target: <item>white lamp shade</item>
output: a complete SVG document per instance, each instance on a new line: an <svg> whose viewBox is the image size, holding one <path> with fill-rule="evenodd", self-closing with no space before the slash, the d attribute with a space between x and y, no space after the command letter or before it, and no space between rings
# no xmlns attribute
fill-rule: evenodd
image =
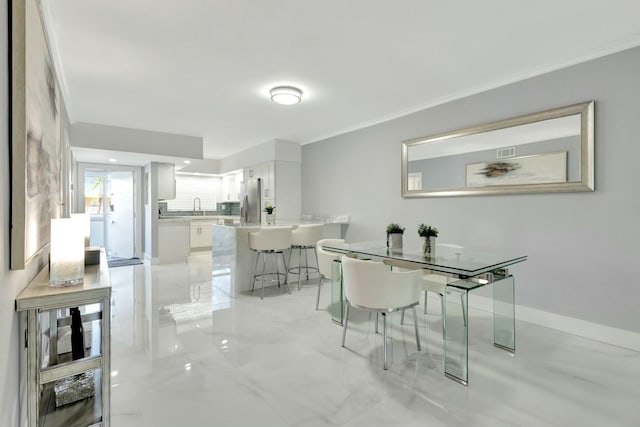
<svg viewBox="0 0 640 427"><path fill-rule="evenodd" d="M85 232L83 227L79 226L79 222L77 218L60 218L51 220L50 264L50 286L71 286L83 283L84 273L84 257L85 253L84 244Z"/></svg>
<svg viewBox="0 0 640 427"><path fill-rule="evenodd" d="M288 86L279 86L281 87L276 87L270 90L271 99L275 102L279 104L286 105L293 105L298 103L301 101L302 93L300 89L294 87Z"/></svg>

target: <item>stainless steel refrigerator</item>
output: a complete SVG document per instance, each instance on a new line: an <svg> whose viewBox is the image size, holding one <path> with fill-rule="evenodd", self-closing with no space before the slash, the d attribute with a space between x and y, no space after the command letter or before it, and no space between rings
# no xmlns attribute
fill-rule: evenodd
<svg viewBox="0 0 640 427"><path fill-rule="evenodd" d="M243 184L241 205L241 209L240 213L241 217L241 222L246 223L251 223L260 224L261 220L261 178L250 178L244 180Z"/></svg>

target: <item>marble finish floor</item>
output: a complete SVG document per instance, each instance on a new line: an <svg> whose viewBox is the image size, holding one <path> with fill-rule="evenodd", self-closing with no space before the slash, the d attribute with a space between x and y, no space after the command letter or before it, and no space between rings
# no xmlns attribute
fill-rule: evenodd
<svg viewBox="0 0 640 427"><path fill-rule="evenodd" d="M123 266L110 271L113 288L112 313L112 427L293 426L640 426L640 354L527 323L517 321L517 354L513 356L492 346L492 319L489 313L470 310L470 386L464 387L444 377L441 328L438 298L430 298L430 315L418 314L423 350L417 353L412 325L399 326L399 315L391 316L390 349L392 364L388 372L382 369L382 336L374 333L374 325L368 314L354 310L347 336L347 349L340 346L341 328L331 322L327 308L330 298L330 284L324 286L319 311L315 311L316 282L290 294L276 288L268 288L263 301L257 293L232 298L212 284L211 264L206 252L184 264Z"/></svg>

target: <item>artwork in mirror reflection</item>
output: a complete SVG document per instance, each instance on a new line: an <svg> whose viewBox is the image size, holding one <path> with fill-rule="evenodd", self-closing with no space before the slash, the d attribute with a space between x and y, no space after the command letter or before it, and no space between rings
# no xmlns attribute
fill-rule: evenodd
<svg viewBox="0 0 640 427"><path fill-rule="evenodd" d="M531 192L554 191L593 191L593 103L591 102L488 124L440 135L403 142L403 197Z"/></svg>

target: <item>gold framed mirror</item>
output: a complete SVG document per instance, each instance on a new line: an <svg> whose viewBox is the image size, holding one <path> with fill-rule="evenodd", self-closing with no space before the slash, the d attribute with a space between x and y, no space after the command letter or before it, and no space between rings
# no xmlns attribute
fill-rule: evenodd
<svg viewBox="0 0 640 427"><path fill-rule="evenodd" d="M459 196L491 194L594 191L594 101L582 103L544 111L402 142L402 196L406 198L419 197Z"/></svg>

